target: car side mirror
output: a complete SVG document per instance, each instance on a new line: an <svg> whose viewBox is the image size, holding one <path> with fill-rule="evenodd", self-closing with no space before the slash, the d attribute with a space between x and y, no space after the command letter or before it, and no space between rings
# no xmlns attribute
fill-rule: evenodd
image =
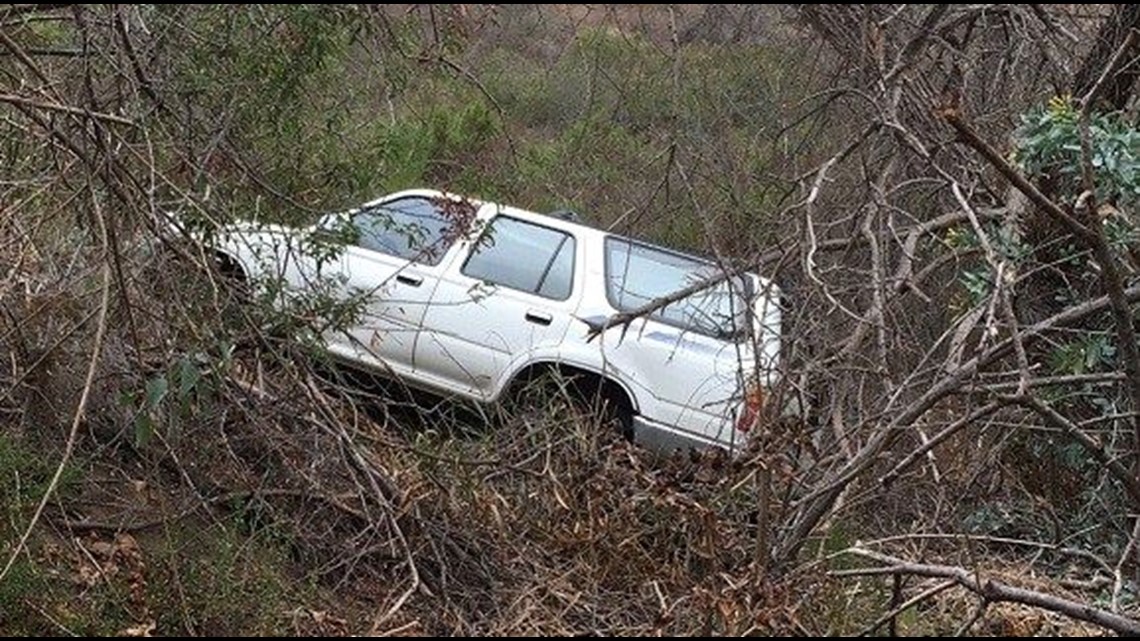
<svg viewBox="0 0 1140 641"><path fill-rule="evenodd" d="M351 220L351 215L347 213L333 213L322 216L311 230L313 237L328 242L338 242L344 244L354 244L358 237L358 233Z"/></svg>
<svg viewBox="0 0 1140 641"><path fill-rule="evenodd" d="M315 226L316 229L329 229L334 230L339 229L351 223L351 216L343 212L336 212L322 215Z"/></svg>

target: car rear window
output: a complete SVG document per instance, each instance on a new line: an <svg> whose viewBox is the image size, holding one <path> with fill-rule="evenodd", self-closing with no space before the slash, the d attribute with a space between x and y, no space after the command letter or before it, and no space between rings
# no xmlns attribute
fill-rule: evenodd
<svg viewBox="0 0 1140 641"><path fill-rule="evenodd" d="M605 242L607 295L611 305L620 311L633 311L653 301L715 276L720 269L710 261L618 237L608 237ZM718 337L727 338L740 336L744 327L752 288L750 278L736 277L668 305L650 314L651 318L683 328Z"/></svg>

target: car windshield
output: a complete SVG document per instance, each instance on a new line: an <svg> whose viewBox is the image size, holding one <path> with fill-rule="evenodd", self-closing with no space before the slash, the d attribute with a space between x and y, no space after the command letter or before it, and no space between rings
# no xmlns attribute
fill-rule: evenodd
<svg viewBox="0 0 1140 641"><path fill-rule="evenodd" d="M621 311L633 311L657 299L714 277L720 269L710 261L618 237L609 237L606 241L607 296L614 307ZM747 325L748 302L752 297L754 288L751 278L737 276L670 304L654 312L651 317L676 326L723 338L738 337Z"/></svg>

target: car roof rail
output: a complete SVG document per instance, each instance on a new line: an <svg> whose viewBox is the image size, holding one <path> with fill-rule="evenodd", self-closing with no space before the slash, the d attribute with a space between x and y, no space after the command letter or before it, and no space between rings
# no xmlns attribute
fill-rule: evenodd
<svg viewBox="0 0 1140 641"><path fill-rule="evenodd" d="M550 216L571 222L578 223L583 223L582 217L575 211L568 209L557 209L549 213Z"/></svg>

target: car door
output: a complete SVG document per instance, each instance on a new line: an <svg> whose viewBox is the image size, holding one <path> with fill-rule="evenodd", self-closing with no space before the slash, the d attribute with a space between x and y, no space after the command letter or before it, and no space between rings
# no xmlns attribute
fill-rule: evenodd
<svg viewBox="0 0 1140 641"><path fill-rule="evenodd" d="M619 370L644 401L642 407L650 410L651 418L708 439L723 441L731 439L731 426L742 401L742 384L755 359L741 328L748 314L751 280L735 278L681 300L633 322L622 335L614 329L606 333L604 349L609 366ZM608 237L605 241L608 301L617 310L630 311L712 276L717 270L713 264L691 256L617 237Z"/></svg>
<svg viewBox="0 0 1140 641"><path fill-rule="evenodd" d="M493 219L479 239L469 245L469 254L441 275L431 306L427 310L416 346L417 376L432 379L437 386L455 390L476 398L490 399L503 376L525 359L556 355L571 321L574 303L577 242L573 234L561 229L500 213Z"/></svg>
<svg viewBox="0 0 1140 641"><path fill-rule="evenodd" d="M454 224L436 197L406 196L364 207L351 213L349 220L356 241L347 246L340 259L344 286L353 292L365 295L367 301L362 317L341 340L341 347L350 350L351 357L373 365L380 365L402 374L414 369L414 344L428 303L437 284L448 247L456 236Z"/></svg>

